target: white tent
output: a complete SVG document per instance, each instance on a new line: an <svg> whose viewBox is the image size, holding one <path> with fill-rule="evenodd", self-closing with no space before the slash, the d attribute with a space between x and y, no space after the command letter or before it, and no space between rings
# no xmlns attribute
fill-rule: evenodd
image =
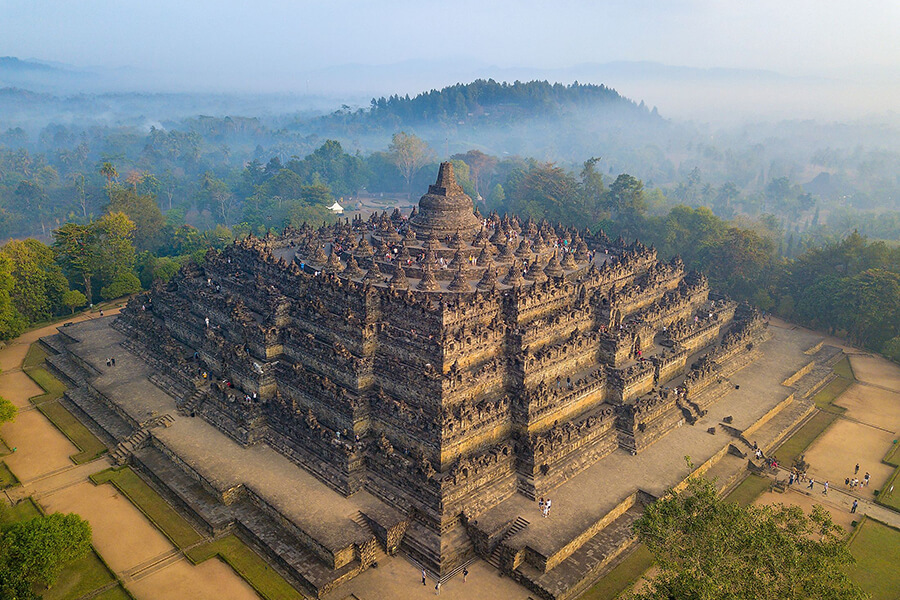
<svg viewBox="0 0 900 600"><path fill-rule="evenodd" d="M336 200L333 205L329 207L329 211L330 210L338 214L342 214L344 210L344 209Z"/></svg>

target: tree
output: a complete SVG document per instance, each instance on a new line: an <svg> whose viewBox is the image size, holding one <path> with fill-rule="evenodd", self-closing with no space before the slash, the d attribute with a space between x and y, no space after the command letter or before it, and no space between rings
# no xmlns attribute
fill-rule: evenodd
<svg viewBox="0 0 900 600"><path fill-rule="evenodd" d="M489 176L498 163L497 158L482 152L477 150L470 150L464 154L458 154L451 157L462 161L468 165L474 187L476 198L481 195L480 190L484 177Z"/></svg>
<svg viewBox="0 0 900 600"><path fill-rule="evenodd" d="M69 289L69 284L56 260L53 250L36 239L29 238L21 241L14 240L7 243L0 251L11 259L13 267L11 273L16 282L10 293L17 310L31 322L37 322L49 319L62 309L62 296Z"/></svg>
<svg viewBox="0 0 900 600"><path fill-rule="evenodd" d="M135 224L134 237L134 244L138 250L155 250L163 243L160 238L165 221L164 217L158 205L155 197L149 194L142 194L135 191L139 183L135 183L135 189L131 190L117 186L110 190L110 203L107 208L109 213L121 212L127 215Z"/></svg>
<svg viewBox="0 0 900 600"><path fill-rule="evenodd" d="M781 505L743 506L720 499L712 482L694 476L683 492L670 492L647 508L644 515L632 525L639 540L649 548L660 570L644 590L632 596L638 600L690 599L695 600L736 600L746 598L781 600L805 600L816 598L835 600L865 599L867 595L849 579L844 567L854 562L840 527L833 523L828 512L817 504L808 518L799 507Z"/></svg>
<svg viewBox="0 0 900 600"><path fill-rule="evenodd" d="M87 304L87 299L84 294L77 290L68 290L63 295L62 301L64 305L70 309L72 314L74 314L75 310Z"/></svg>
<svg viewBox="0 0 900 600"><path fill-rule="evenodd" d="M413 134L408 134L402 131L393 135L389 150L389 154L393 162L400 171L407 183L407 198L411 193L411 181L414 175L431 159L432 151L424 141Z"/></svg>
<svg viewBox="0 0 900 600"><path fill-rule="evenodd" d="M101 290L101 297L105 300L110 300L139 292L141 289L141 283L137 276L131 271L125 271L118 274L112 282L108 286L104 286Z"/></svg>
<svg viewBox="0 0 900 600"><path fill-rule="evenodd" d="M15 524L4 530L0 539L0 577L5 583L15 579L20 579L30 584L41 583L51 586L65 565L84 556L90 551L91 537L91 529L89 524L77 515L55 513Z"/></svg>
<svg viewBox="0 0 900 600"><path fill-rule="evenodd" d="M107 182L107 186L111 186L113 182L118 180L119 174L115 166L110 162L103 162L101 166L99 171L102 176L106 178Z"/></svg>
<svg viewBox="0 0 900 600"><path fill-rule="evenodd" d="M0 339L4 340L13 338L19 335L24 329L26 325L26 321L18 311L13 303L10 294L10 290L15 286L15 280L12 275L12 271L13 267L12 262L7 256L0 254Z"/></svg>
<svg viewBox="0 0 900 600"><path fill-rule="evenodd" d="M203 176L201 185L203 197L205 201L210 208L222 221L225 226L229 226L230 218L232 209L235 203L235 197L225 182L217 178L211 172L206 172Z"/></svg>
<svg viewBox="0 0 900 600"><path fill-rule="evenodd" d="M599 157L592 157L583 163L583 167L580 175L582 199L586 213L590 215L593 220L601 220L603 216L603 201L607 192L602 175L596 168L597 163L601 160Z"/></svg>
<svg viewBox="0 0 900 600"><path fill-rule="evenodd" d="M13 421L17 414L17 407L10 401L4 397L0 397L0 424Z"/></svg>
<svg viewBox="0 0 900 600"><path fill-rule="evenodd" d="M92 279L97 270L96 243L95 227L91 224L83 225L69 222L53 232L55 240L53 246L57 253L58 259L67 270L81 278L83 282L86 296L89 302L93 301L92 288Z"/></svg>

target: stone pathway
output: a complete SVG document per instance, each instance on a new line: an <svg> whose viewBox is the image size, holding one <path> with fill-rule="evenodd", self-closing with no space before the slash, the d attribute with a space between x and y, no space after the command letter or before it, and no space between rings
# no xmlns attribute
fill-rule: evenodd
<svg viewBox="0 0 900 600"><path fill-rule="evenodd" d="M811 491L807 488L808 482L796 483L788 488L797 493L801 493L815 499L820 503L838 507L849 512L854 500L858 500L857 514L861 515L865 514L884 523L900 529L900 513L877 504L862 494L852 492L843 487L843 482L836 486L830 484L827 495L823 493L824 485L817 481ZM784 480L788 478L790 470L779 468L777 475L769 470L764 473L770 479Z"/></svg>

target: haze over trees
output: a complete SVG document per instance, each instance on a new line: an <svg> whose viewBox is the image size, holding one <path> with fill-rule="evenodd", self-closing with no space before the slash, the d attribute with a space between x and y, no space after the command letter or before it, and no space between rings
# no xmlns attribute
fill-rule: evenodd
<svg viewBox="0 0 900 600"><path fill-rule="evenodd" d="M663 258L681 255L688 266L706 272L714 288L800 323L826 329L900 360L900 319L897 287L900 214L895 205L900 154L891 131L858 124L852 149L847 131L796 123L726 135L701 136L699 131L670 121L600 85L552 85L545 82L501 84L487 80L432 91L416 96L383 98L358 111L346 107L327 116L251 117L194 117L157 126L52 124L32 133L15 126L0 134L0 236L19 238L36 235L42 240L12 241L0 250L0 338L14 337L26 326L169 279L186 260L201 261L207 248L224 246L236 237L336 218L327 208L336 200L352 210L361 197L414 198L431 183L439 161L451 156L460 183L483 213L493 210L595 229L654 245ZM537 148L542 159L489 148ZM0 90L0 104L18 95ZM826 132L831 147L815 146Z"/></svg>

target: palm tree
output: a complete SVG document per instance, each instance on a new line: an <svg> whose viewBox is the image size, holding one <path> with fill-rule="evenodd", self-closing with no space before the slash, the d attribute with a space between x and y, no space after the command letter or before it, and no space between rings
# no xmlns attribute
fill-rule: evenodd
<svg viewBox="0 0 900 600"><path fill-rule="evenodd" d="M113 180L118 180L119 174L115 166L110 162L103 162L100 169L100 174L107 179L107 185L110 186Z"/></svg>

